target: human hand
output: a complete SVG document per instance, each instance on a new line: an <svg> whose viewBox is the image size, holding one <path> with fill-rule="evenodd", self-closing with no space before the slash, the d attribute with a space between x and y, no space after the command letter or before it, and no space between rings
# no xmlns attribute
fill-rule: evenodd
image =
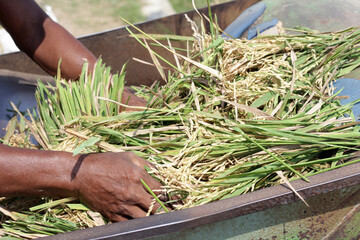
<svg viewBox="0 0 360 240"><path fill-rule="evenodd" d="M161 190L161 184L153 178L145 171L144 166L150 166L148 162L141 158L130 152L124 152L122 153L106 153L83 155L80 157L73 170L72 176L79 199L89 206L92 209L99 212L109 219L114 222L135 218L145 217L149 209L153 202L153 197L145 189L141 182L141 178L156 194L157 190ZM160 205L156 202L150 214L154 214Z"/></svg>
<svg viewBox="0 0 360 240"><path fill-rule="evenodd" d="M121 103L130 106L146 107L147 102L146 100L135 95L133 91L129 87L125 87L123 92L122 94L122 98ZM135 108L127 107L126 106L125 111L138 111L141 109ZM122 106L121 111L125 110L124 109Z"/></svg>

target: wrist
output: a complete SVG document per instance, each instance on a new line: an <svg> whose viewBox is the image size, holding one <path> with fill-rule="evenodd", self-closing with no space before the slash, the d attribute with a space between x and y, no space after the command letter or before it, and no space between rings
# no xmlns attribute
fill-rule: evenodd
<svg viewBox="0 0 360 240"><path fill-rule="evenodd" d="M70 196L77 196L77 191L72 176L73 169L79 157L73 157L71 153L48 151L43 151L26 149L14 148L0 145L0 196L57 196L61 197Z"/></svg>

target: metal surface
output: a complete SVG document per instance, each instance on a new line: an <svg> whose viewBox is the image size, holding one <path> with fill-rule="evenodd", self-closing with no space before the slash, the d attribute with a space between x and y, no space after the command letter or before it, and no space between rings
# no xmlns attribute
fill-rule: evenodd
<svg viewBox="0 0 360 240"><path fill-rule="evenodd" d="M123 27L113 30L81 38L80 41L87 47L97 56L101 56L104 61L116 71L120 71L124 63L129 62L127 66L127 75L126 80L129 85L150 85L156 80L161 79L154 67L145 65L132 60L134 57L145 61L152 62L149 54L135 39L129 36L129 32ZM138 27L147 33L155 33L185 35L193 35L192 30L183 13L151 21L137 24ZM230 24L241 12L260 0L239 0L217 5L212 8L214 14L218 15L218 22L220 27L224 28ZM29 73L44 74L44 72L26 56L22 53L14 53L0 56L0 69L7 69L15 71L19 71ZM156 52L170 61L174 61L172 54L162 48L154 48ZM201 20L195 11L191 11L186 14L197 23ZM201 12L207 12L207 9L202 9ZM174 47L178 44L174 42Z"/></svg>
<svg viewBox="0 0 360 240"><path fill-rule="evenodd" d="M265 189L244 195L201 206L170 213L103 226L51 237L47 239L138 239L142 238L159 239L359 239L360 219L360 162L340 169L310 177L311 182L296 181L291 183L310 205L309 209L285 186L278 186ZM264 22L275 16L289 27L299 25L317 29L323 31L330 31L337 30L360 23L359 0L322 0L314 1L266 0L268 7L263 18ZM123 63L130 60L127 79L130 84L150 84L159 77L153 67L140 65L130 59L134 57L151 61L147 53L130 37L124 27L80 39L96 54L103 56L104 60L116 70L120 69ZM139 25L143 30L149 33L167 33L187 35L191 34L188 24L182 14L144 23ZM214 12L218 15L220 24L224 29L245 8L258 1L238 1L220 5L214 7ZM20 53L0 56L0 67L32 73L39 73L38 67L33 64ZM2 80L8 87L0 92L0 103L7 102L12 96L15 101L29 93L22 93L23 87L17 87L14 78ZM24 92L32 92L34 87L24 87ZM192 12L188 15L198 21L196 15ZM21 102L31 103L30 99L25 99ZM16 91L17 95L9 94L10 91Z"/></svg>
<svg viewBox="0 0 360 240"><path fill-rule="evenodd" d="M156 239L320 239L324 237L334 240L336 236L360 237L358 229L352 229L346 222L353 221L353 227L359 224L352 216L359 218L360 186L360 162L337 170L310 177L310 184L300 180L292 182L293 187L304 197L309 204L309 208L299 201L293 192L283 185L272 187L232 198L184 210L127 221L50 237L49 239L141 239L145 238ZM346 234L341 234L342 230Z"/></svg>
<svg viewBox="0 0 360 240"><path fill-rule="evenodd" d="M243 240L252 239L349 239L350 237L359 238L359 216L354 217L354 214L359 215L360 185L356 185L345 189L338 190L306 199L307 202L310 206L310 208L305 207L301 200L250 214L219 222L204 225L184 231L169 234L162 236L150 238L159 240L172 239L229 239L239 239ZM348 217L354 223L345 222ZM345 227L344 231L339 229Z"/></svg>
<svg viewBox="0 0 360 240"><path fill-rule="evenodd" d="M263 21L270 21L275 17L282 21L285 27L289 27L291 28L299 26L321 31L321 32L336 31L344 29L353 26L360 26L360 0L304 0L300 1L282 0L263 0L267 5L267 9L262 20Z"/></svg>
<svg viewBox="0 0 360 240"><path fill-rule="evenodd" d="M339 31L351 27L360 27L360 0L304 0L300 1L282 0L263 0L262 2L266 3L267 9L262 19L260 19L258 23L269 21L274 18L278 18L283 23L284 27L290 28L299 27L305 27L323 32ZM360 79L360 69L357 69L345 77Z"/></svg>
<svg viewBox="0 0 360 240"><path fill-rule="evenodd" d="M148 62L152 62L150 55L135 39L129 36L129 32L123 27L116 29L81 38L80 41L92 51L97 56L101 56L104 61L112 67L113 71L119 71L127 61L127 70L126 81L128 85L150 85L157 80L162 80L155 68L132 60L134 57ZM13 72L0 71L0 79L1 83L0 94L0 137L4 135L3 129L6 125L11 115L6 109L11 109L9 102L20 103L20 110L25 110L29 107L35 107L35 101L33 95L35 89L27 84L36 83L37 78L43 81L51 81L47 74L28 57L24 53L18 52L10 54L0 55L0 69L6 69ZM183 35L192 35L191 28L183 13L147 22L142 23L135 25L147 33L157 33ZM212 10L218 17L219 25L224 28L228 25L244 10L260 0L239 0L213 6ZM154 47L154 50L169 61L174 61L174 57L167 51L162 48L158 48ZM191 11L186 14L193 20L199 23L200 19L195 11ZM24 79L28 79L25 86L22 85ZM203 9L199 11L206 13L208 9ZM180 46L175 41L173 47Z"/></svg>
<svg viewBox="0 0 360 240"><path fill-rule="evenodd" d="M30 74L26 74L7 70L0 70L0 133L0 137L4 136L5 132L4 130L9 120L13 115L12 108L9 102L13 102L16 106L17 105L20 111L25 111L32 108L36 107L36 103L34 95L35 90L35 86L37 79L41 78L45 82L49 82L53 81L53 78L46 76Z"/></svg>

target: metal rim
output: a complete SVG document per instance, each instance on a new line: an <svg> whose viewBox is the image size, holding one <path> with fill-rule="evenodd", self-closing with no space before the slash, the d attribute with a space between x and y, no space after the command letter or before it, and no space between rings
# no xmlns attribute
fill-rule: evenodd
<svg viewBox="0 0 360 240"><path fill-rule="evenodd" d="M278 185L239 196L211 203L205 205L163 214L111 224L103 226L80 230L65 234L60 234L45 239L117 239L140 239L158 236L170 233L182 231L203 225L222 221L249 214L296 201L300 201L296 195L285 185ZM350 187L360 183L360 162L334 170L309 177L310 181L309 183L302 180L298 180L291 183L296 190L304 199L344 188Z"/></svg>

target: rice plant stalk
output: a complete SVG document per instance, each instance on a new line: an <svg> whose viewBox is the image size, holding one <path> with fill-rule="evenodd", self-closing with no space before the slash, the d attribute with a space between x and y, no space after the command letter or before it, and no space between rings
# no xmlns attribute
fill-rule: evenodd
<svg viewBox="0 0 360 240"><path fill-rule="evenodd" d="M359 28L350 28L340 32L321 34L303 30L304 35L294 36L283 35L263 37L252 40L239 39L223 40L214 28L212 34L194 38L193 45L188 56L180 55L176 49L166 46L150 34L143 33L147 42L140 39L142 35L133 35L150 53L159 71L159 59L165 61L174 71L167 76L167 83L163 86L142 87L137 94L148 100L147 108L141 108L136 112L121 112L121 99L125 78L125 68L117 75L110 75L110 69L100 62L96 66L92 75L88 75L85 66L79 82L67 82L58 77L56 86L46 86L39 81L37 93L38 110L26 124L31 135L43 143L43 148L80 153L111 151L132 151L153 163L157 167L151 173L163 182L169 194L182 196L183 205L174 206L177 210L228 198L281 183L285 177L288 182L357 162L352 157L354 151L359 151L360 137L359 127L351 111L353 104L341 105L331 84L336 79L360 66ZM154 52L147 40L170 50L179 61L174 65ZM38 234L51 234L54 230L34 227ZM6 225L9 231L16 235L17 228Z"/></svg>

